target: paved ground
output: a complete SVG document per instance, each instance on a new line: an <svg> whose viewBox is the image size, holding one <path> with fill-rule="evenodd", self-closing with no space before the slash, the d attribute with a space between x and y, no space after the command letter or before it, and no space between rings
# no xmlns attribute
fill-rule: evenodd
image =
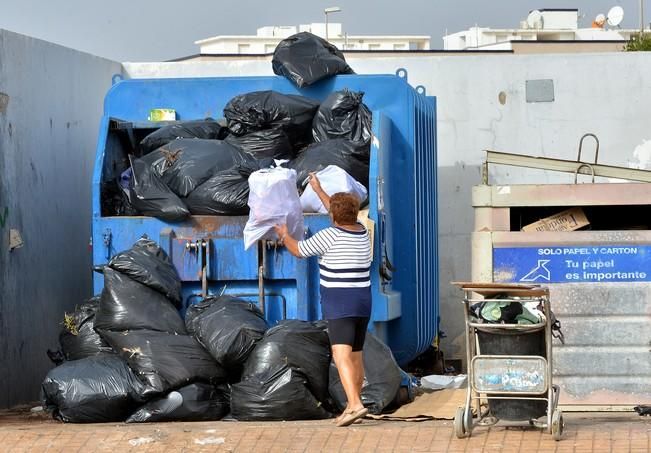
<svg viewBox="0 0 651 453"><path fill-rule="evenodd" d="M427 452L532 452L536 451L577 452L638 452L646 452L651 450L651 418L642 418L634 414L566 414L566 433L562 441L556 442L547 434L534 429L506 428L477 429L470 439L459 440L454 437L451 421L404 422L374 421L365 420L363 424L347 428L336 428L327 421L309 422L279 422L257 423L227 422L175 423L130 425L120 424L95 424L83 425L63 424L46 418L44 414L15 412L0 412L0 452L91 452L95 451L118 452L128 451L141 452L227 451L248 452L338 452L422 451Z"/></svg>

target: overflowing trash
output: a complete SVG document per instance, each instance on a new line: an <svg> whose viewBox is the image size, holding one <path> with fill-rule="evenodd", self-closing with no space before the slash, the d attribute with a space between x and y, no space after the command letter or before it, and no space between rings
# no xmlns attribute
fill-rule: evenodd
<svg viewBox="0 0 651 453"><path fill-rule="evenodd" d="M113 353L112 349L99 335L94 329L96 313L99 307L99 297L95 297L77 307L73 313L64 315L63 328L59 336L59 341L61 348L61 352L64 360L71 361L93 356L103 353Z"/></svg>
<svg viewBox="0 0 651 453"><path fill-rule="evenodd" d="M100 334L125 360L145 386L142 395L146 397L162 394L193 382L198 381L214 384L225 382L227 376L225 372L194 338L188 335L180 335L147 330L137 330L121 332L100 331Z"/></svg>
<svg viewBox="0 0 651 453"><path fill-rule="evenodd" d="M363 350L363 358L365 375L361 395L362 402L371 414L380 414L394 399L400 387L402 379L401 370L397 364L390 349L375 336L371 333L367 333ZM346 398L336 365L331 361L329 373L330 378L329 387L329 392L339 409L343 410L346 405Z"/></svg>
<svg viewBox="0 0 651 453"><path fill-rule="evenodd" d="M354 74L354 72L346 62L343 53L334 45L319 37L308 32L301 32L282 40L275 49L272 60L272 67L275 74L284 76L298 87L302 88L313 84L321 80L340 74Z"/></svg>
<svg viewBox="0 0 651 453"><path fill-rule="evenodd" d="M185 326L177 310L167 298L158 292L107 266L103 271L105 283L95 321L95 328L104 331L125 331L143 329L174 334L186 334Z"/></svg>
<svg viewBox="0 0 651 453"><path fill-rule="evenodd" d="M114 422L125 420L141 401L142 385L128 366L117 354L102 354L64 363L50 371L42 384L43 407L53 412L54 417L66 422L81 423Z"/></svg>
<svg viewBox="0 0 651 453"><path fill-rule="evenodd" d="M44 406L61 420L68 422L126 421L131 422L217 420L230 413L236 420L289 420L330 418L345 406L346 401L336 368L331 363L330 345L325 322L285 320L270 328L258 307L249 301L228 295L211 296L187 308L184 321L166 294L178 297L179 278L166 254L155 242L143 236L129 249L118 253L103 269L105 286L101 296L80 307L74 315L75 324L88 335L82 354L62 344L66 360L48 374L42 386ZM379 413L397 398L403 376L388 347L370 333L364 347L365 379L361 400L374 413ZM88 322L94 315L94 325Z"/></svg>
<svg viewBox="0 0 651 453"><path fill-rule="evenodd" d="M158 422L175 421L207 421L220 420L230 412L230 392L227 385L215 385L197 382L170 392L166 395L149 401L133 413L126 419L126 423Z"/></svg>
<svg viewBox="0 0 651 453"><path fill-rule="evenodd" d="M181 122L164 126L149 134L145 138L140 141L140 150L143 155L147 154L177 139L184 138L213 139L224 139L228 134L228 128L211 118L203 120L194 120Z"/></svg>
<svg viewBox="0 0 651 453"><path fill-rule="evenodd" d="M136 242L132 247L113 256L109 263L109 267L118 272L159 292L179 306L181 301L181 281L175 268L165 251L154 241L144 236Z"/></svg>
<svg viewBox="0 0 651 453"><path fill-rule="evenodd" d="M275 239L274 226L280 224L286 224L290 235L295 238L300 238L304 235L302 210L297 190L296 173L293 169L279 168L258 170L249 176L249 185L250 189L248 203L250 210L249 218L243 232L245 249L249 249L253 244L262 239Z"/></svg>
<svg viewBox="0 0 651 453"><path fill-rule="evenodd" d="M255 130L241 136L233 135L229 135L225 140L225 142L245 153L257 159L271 158L276 159L289 159L293 157L294 153L292 145L285 131L279 127L274 127L269 129Z"/></svg>
<svg viewBox="0 0 651 453"><path fill-rule="evenodd" d="M173 192L167 186L154 171L148 163L140 159L135 159L131 161L132 176L130 180L129 191L129 200L130 204L136 211L142 215L152 216L170 222L178 222L183 220L189 216L190 212L178 196Z"/></svg>
<svg viewBox="0 0 651 453"><path fill-rule="evenodd" d="M244 215L249 212L248 203L249 191L248 176L243 176L241 172L236 168L232 168L221 172L216 173L203 183L196 188L185 200L186 205L192 214L197 215Z"/></svg>
<svg viewBox="0 0 651 453"><path fill-rule="evenodd" d="M344 138L360 143L369 143L371 138L371 113L367 106L362 102L364 92L355 92L345 89L331 93L321 104L313 120L313 138L317 142L338 138Z"/></svg>
<svg viewBox="0 0 651 453"><path fill-rule="evenodd" d="M231 133L236 136L243 136L258 131L275 129L284 132L292 147L297 150L311 142L311 130L313 119L319 107L319 102L306 97L295 95L288 95L269 90L246 93L235 97L229 101L224 110L224 115L228 122L228 126Z"/></svg>
<svg viewBox="0 0 651 453"><path fill-rule="evenodd" d="M186 197L199 185L208 179L214 172L228 169L236 165L244 163L247 159L245 155L236 148L223 141L215 140L189 139L177 139L143 157L142 160L150 164L152 168L167 186L171 190L180 197Z"/></svg>
<svg viewBox="0 0 651 453"><path fill-rule="evenodd" d="M287 167L296 170L298 183L301 188L306 186L308 181L309 173L320 171L331 165L337 166L342 169L365 187L368 188L369 172L369 146L357 143L347 139L332 139L310 145L299 154L297 158L286 164Z"/></svg>
<svg viewBox="0 0 651 453"><path fill-rule="evenodd" d="M343 192L355 195L359 200L362 205L367 198L367 191L365 187L351 176L344 170L337 166L333 165L329 165L328 167L316 173L322 188L326 193L331 194ZM308 183L300 197L300 202L304 213L318 213L327 214L327 210L317 195Z"/></svg>
<svg viewBox="0 0 651 453"><path fill-rule="evenodd" d="M230 296L225 295L217 297L210 297L188 308L185 321L189 333L202 344L217 362L227 369L237 369L243 365L258 341L262 338L268 327L267 323L257 306L247 301Z"/></svg>
<svg viewBox="0 0 651 453"><path fill-rule="evenodd" d="M233 417L239 420L288 420L328 418L331 414L322 406L329 401L328 386L328 369L330 361L330 346L325 324L293 320L286 320L268 330L249 356L244 366L241 381L232 386L231 408Z"/></svg>
<svg viewBox="0 0 651 453"><path fill-rule="evenodd" d="M188 307L183 298L181 281L172 260L156 242L143 237L129 249L115 254L103 268L104 288L100 296L83 305L69 317L61 337L63 363L50 371L42 385L44 407L65 422L140 422L218 420L230 413L236 420L290 420L330 418L347 404L331 355L326 323L284 320L271 327L258 307L247 300L229 295L209 296ZM141 215L155 217L165 222L181 222L194 215L249 215L243 234L246 250L261 239L276 239L273 226L287 223L289 234L298 239L304 237L303 212L327 212L307 183L309 173L318 172L325 191L355 193L362 203L368 195L371 136L371 113L362 101L363 93L344 90L331 94L323 103L307 97L262 90L232 97L224 109L225 122L209 119L173 122L150 133L116 161L105 182L113 211L108 211L102 198L102 215ZM338 48L309 33L300 33L282 41L274 53L273 69L301 88L336 75L353 73ZM366 376L362 396L365 405L378 414L397 398L403 376L388 347L369 334L364 353ZM210 438L195 443L221 443Z"/></svg>

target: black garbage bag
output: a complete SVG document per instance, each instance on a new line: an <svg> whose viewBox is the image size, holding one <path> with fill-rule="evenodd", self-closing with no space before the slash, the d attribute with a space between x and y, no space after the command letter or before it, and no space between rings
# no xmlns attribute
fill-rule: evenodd
<svg viewBox="0 0 651 453"><path fill-rule="evenodd" d="M319 401L328 401L328 369L330 361L330 344L325 325L321 322L317 323L295 320L285 320L268 330L252 351L245 363L242 375L243 381L249 377L264 376L267 381L269 376L277 375L279 369L289 367L299 372L306 378L309 389Z"/></svg>
<svg viewBox="0 0 651 453"><path fill-rule="evenodd" d="M307 380L304 374L288 366L272 369L267 373L260 375L250 376L232 386L231 393L231 413L234 418L241 421L284 420L303 420L331 418L331 415L315 397L308 388Z"/></svg>
<svg viewBox="0 0 651 453"><path fill-rule="evenodd" d="M109 267L105 267L103 271L104 275L104 286L95 320L95 328L104 330L121 331L143 329L180 334L186 334L185 325L177 310L167 298L158 292Z"/></svg>
<svg viewBox="0 0 651 453"><path fill-rule="evenodd" d="M325 168L330 165L336 165L343 169L356 180L363 184L368 190L369 170L369 145L360 144L346 139L333 139L310 145L299 154L297 158L284 165L297 171L297 183L302 188L307 180L310 172L317 172Z"/></svg>
<svg viewBox="0 0 651 453"><path fill-rule="evenodd" d="M228 122L228 127L233 134L240 136L265 129L280 128L284 131L292 144L297 150L311 142L311 129L314 116L319 106L319 102L309 98L297 95L288 95L269 90L267 91L258 91L239 95L230 100L224 109L224 114Z"/></svg>
<svg viewBox="0 0 651 453"><path fill-rule="evenodd" d="M197 382L172 391L166 395L152 400L148 402L127 418L126 423L182 421L210 421L219 420L229 413L230 389L225 385L217 386L205 383Z"/></svg>
<svg viewBox="0 0 651 453"><path fill-rule="evenodd" d="M313 120L313 136L315 141L320 142L331 139L344 138L362 143L370 143L371 135L371 113L367 106L362 102L364 92L355 92L345 89L330 94L320 106Z"/></svg>
<svg viewBox="0 0 651 453"><path fill-rule="evenodd" d="M182 221L190 215L189 211L177 195L169 189L166 185L154 171L148 163L140 159L136 159L132 161L133 175L130 184L130 198L131 204L141 215L152 216L168 222L175 222Z"/></svg>
<svg viewBox="0 0 651 453"><path fill-rule="evenodd" d="M222 172L218 172L205 182L196 188L185 200L186 204L193 215L244 215L249 212L248 201L249 191L248 178L243 177L237 169L230 169Z"/></svg>
<svg viewBox="0 0 651 453"><path fill-rule="evenodd" d="M257 159L271 158L276 159L290 159L294 157L293 148L285 132L280 127L275 128L253 131L241 136L231 135L224 140L226 142L245 153Z"/></svg>
<svg viewBox="0 0 651 453"><path fill-rule="evenodd" d="M76 360L104 353L113 353L112 349L99 335L94 329L96 313L99 307L99 297L93 297L85 303L78 306L72 314L66 314L64 321L64 326L59 336L59 340L64 358L69 361Z"/></svg>
<svg viewBox="0 0 651 453"><path fill-rule="evenodd" d="M151 396L164 393L196 381L214 384L225 383L226 373L192 336L184 335L177 335L147 330L136 330L124 332L112 332L104 330L99 330L100 335L124 358L137 376L145 385L142 396Z"/></svg>
<svg viewBox="0 0 651 453"><path fill-rule="evenodd" d="M375 336L369 332L364 343L363 356L365 375L361 397L364 406L368 408L370 413L379 414L393 401L400 388L402 378L401 371L394 358L390 348ZM347 403L347 399L339 377L339 373L333 361L330 367L330 379L329 390L331 396L340 410L344 409Z"/></svg>
<svg viewBox="0 0 651 453"><path fill-rule="evenodd" d="M142 160L151 165L152 169L160 176L162 181L176 194L181 197L185 197L199 185L208 179L214 172L228 169L236 165L243 163L247 160L247 156L238 149L223 141L219 140L187 139L179 139L171 142L145 156Z"/></svg>
<svg viewBox="0 0 651 453"><path fill-rule="evenodd" d="M208 180L194 190L185 200L192 214L199 215L244 215L249 213L248 201L249 193L248 177L255 171L273 166L274 160L269 158L251 161L228 170L216 173Z"/></svg>
<svg viewBox="0 0 651 453"><path fill-rule="evenodd" d="M138 395L142 392L142 385L121 357L114 354L103 354L67 362L49 371L42 384L43 407L53 412L54 417L65 422L82 423L121 422L142 403Z"/></svg>
<svg viewBox="0 0 651 453"><path fill-rule="evenodd" d="M187 309L185 321L188 332L224 367L228 369L238 368L242 366L258 341L262 338L268 327L267 322L257 306L247 301L230 296L225 295L217 297L211 297L191 306Z"/></svg>
<svg viewBox="0 0 651 453"><path fill-rule="evenodd" d="M109 267L161 293L178 306L181 301L181 281L175 267L165 251L154 241L145 236L141 238L129 249L119 253L112 257L109 263Z"/></svg>
<svg viewBox="0 0 651 453"><path fill-rule="evenodd" d="M281 41L276 48L272 60L272 66L275 74L284 76L300 88L311 85L320 80L340 74L354 74L353 70L348 66L343 55L336 46L319 37L307 32L302 32L291 36Z"/></svg>
<svg viewBox="0 0 651 453"><path fill-rule="evenodd" d="M140 142L140 149L143 155L150 153L160 147L165 145L174 140L182 138L215 139L224 139L228 134L228 129L212 118L208 118L203 120L182 121L177 123L164 126L149 134Z"/></svg>

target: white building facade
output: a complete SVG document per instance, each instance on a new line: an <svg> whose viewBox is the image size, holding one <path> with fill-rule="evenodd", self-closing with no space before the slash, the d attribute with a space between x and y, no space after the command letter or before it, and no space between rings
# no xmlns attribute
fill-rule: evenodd
<svg viewBox="0 0 651 453"><path fill-rule="evenodd" d="M638 34L640 30L628 30L616 28L608 29L604 27L579 28L579 15L577 9L541 9L538 21L534 22L523 20L519 28L507 29L495 29L484 27L472 27L463 31L443 36L444 50L513 50L512 41L540 41L544 42L563 41L628 41L632 35Z"/></svg>
<svg viewBox="0 0 651 453"><path fill-rule="evenodd" d="M422 35L349 35L343 32L342 23L329 23L326 30L326 23L313 23L296 26L266 26L257 29L256 35L221 35L194 42L200 47L200 55L222 55L241 54L256 55L271 54L281 40L300 32L306 31L326 39L341 50L391 51L430 50L430 36Z"/></svg>

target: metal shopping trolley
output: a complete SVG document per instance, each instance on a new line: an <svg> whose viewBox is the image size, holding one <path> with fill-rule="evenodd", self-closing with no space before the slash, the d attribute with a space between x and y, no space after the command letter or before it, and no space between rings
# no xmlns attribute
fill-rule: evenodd
<svg viewBox="0 0 651 453"><path fill-rule="evenodd" d="M463 300L467 354L468 384L465 406L458 408L454 421L455 434L459 438L470 437L474 426L492 426L498 424L505 426L534 426L549 431L555 440L560 440L564 427L562 412L558 409L559 387L552 383L552 319L548 289L535 285L452 282L464 291ZM471 306L482 302L495 302L506 308L508 304L534 302L545 316L531 324L511 324L489 323L471 316Z"/></svg>

